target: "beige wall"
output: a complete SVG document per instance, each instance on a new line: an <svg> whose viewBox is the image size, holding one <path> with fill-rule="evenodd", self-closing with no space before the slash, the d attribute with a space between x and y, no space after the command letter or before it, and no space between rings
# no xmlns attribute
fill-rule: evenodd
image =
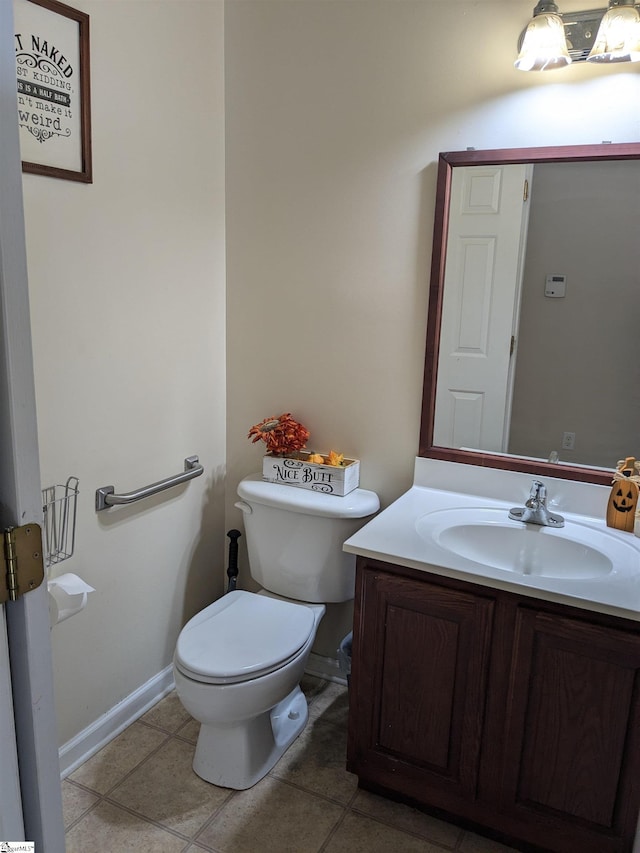
<svg viewBox="0 0 640 853"><path fill-rule="evenodd" d="M25 175L24 190L43 486L78 475L81 489L76 554L53 573L76 572L95 588L86 610L52 629L55 687L61 744L67 741L171 663L175 640L184 620L220 593L224 535L225 389L223 4L182 0L95 2L77 0L76 5L91 15L91 52L94 182L91 186ZM207 473L187 485L129 508L95 514L94 489L109 483L126 492L181 471L185 457L197 453Z"/></svg>
<svg viewBox="0 0 640 853"><path fill-rule="evenodd" d="M290 410L312 430L311 446L324 450L333 448L361 458L361 485L378 491L386 505L410 485L418 440L437 156L443 150L638 140L640 136L640 115L628 105L639 101L640 77L637 67L595 68L584 63L555 73L524 74L513 69L518 35L532 13L530 0L456 0L301 2L286 0L230 0L226 8L228 391L227 526L241 523L233 502L237 480L260 467L260 450L245 439L249 426L266 416ZM585 8L581 3L564 2L563 10ZM340 637L337 627L325 650Z"/></svg>

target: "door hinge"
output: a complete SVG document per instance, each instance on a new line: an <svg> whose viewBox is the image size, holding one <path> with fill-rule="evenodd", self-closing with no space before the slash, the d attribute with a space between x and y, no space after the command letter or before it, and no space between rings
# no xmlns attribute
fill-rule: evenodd
<svg viewBox="0 0 640 853"><path fill-rule="evenodd" d="M40 525L34 523L30 523L19 527L8 527L3 534L3 546L2 553L4 569L0 579L0 603L16 600L26 593L40 586L44 579L44 565L42 549L42 537Z"/></svg>
<svg viewBox="0 0 640 853"><path fill-rule="evenodd" d="M523 197L523 201L527 201L529 197L529 183L528 179L524 179Z"/></svg>
<svg viewBox="0 0 640 853"><path fill-rule="evenodd" d="M511 335L510 346L510 356L512 356L514 352L515 348L516 340L515 336Z"/></svg>

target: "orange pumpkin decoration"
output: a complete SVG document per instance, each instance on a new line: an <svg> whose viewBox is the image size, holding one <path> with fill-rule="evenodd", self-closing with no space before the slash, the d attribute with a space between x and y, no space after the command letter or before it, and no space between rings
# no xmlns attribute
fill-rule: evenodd
<svg viewBox="0 0 640 853"><path fill-rule="evenodd" d="M634 471L635 458L627 458L623 464L618 469L618 475L614 480L607 507L606 520L607 526L621 531L634 532L635 516L639 495L638 484L630 478Z"/></svg>

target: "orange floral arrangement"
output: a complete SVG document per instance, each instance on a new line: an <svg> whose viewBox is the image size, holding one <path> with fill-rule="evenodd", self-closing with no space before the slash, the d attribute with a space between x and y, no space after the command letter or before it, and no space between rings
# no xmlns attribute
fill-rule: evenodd
<svg viewBox="0 0 640 853"><path fill-rule="evenodd" d="M252 438L252 443L262 440L265 444L268 451L275 455L285 455L299 450L305 446L310 434L308 429L293 419L289 412L276 417L270 417L250 428L247 438Z"/></svg>
<svg viewBox="0 0 640 853"><path fill-rule="evenodd" d="M309 430L291 417L291 413L285 413L277 417L270 417L251 427L247 437L255 443L261 440L265 443L268 452L274 455L281 456L293 454L305 447L306 443L310 436ZM338 467L345 466L344 455L331 450L327 456L311 451L306 459L307 462Z"/></svg>

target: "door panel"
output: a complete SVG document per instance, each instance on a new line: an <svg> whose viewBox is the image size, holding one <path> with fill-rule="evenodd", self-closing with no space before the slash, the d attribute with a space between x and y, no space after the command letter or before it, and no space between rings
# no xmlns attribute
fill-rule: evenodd
<svg viewBox="0 0 640 853"><path fill-rule="evenodd" d="M430 766L445 774L450 774L450 745L454 731L460 727L454 711L456 687L456 673L460 644L460 627L458 621L446 615L435 613L428 615L422 610L389 604L386 611L386 629L383 666L385 675L379 720L378 741L380 748ZM411 636L412 644L407 644L407 636Z"/></svg>
<svg viewBox="0 0 640 853"><path fill-rule="evenodd" d="M522 260L520 245L526 223L526 211L523 190L528 167L522 164L499 166L455 168L452 181L436 402L434 444L447 447L467 447L493 451L507 452L512 378L512 338L519 301Z"/></svg>
<svg viewBox="0 0 640 853"><path fill-rule="evenodd" d="M631 770L640 760L640 698L638 694L640 670L640 635L601 627L588 622L549 616L533 609L518 609L509 698L508 728L506 734L507 754L515 758L507 763L504 780L504 805L547 825L560 820L563 826L603 833L599 850L617 849L616 839L633 833L640 800L640 781Z"/></svg>
<svg viewBox="0 0 640 853"><path fill-rule="evenodd" d="M351 734L349 766L355 772L366 766L366 777L385 787L403 786L404 793L418 799L429 791L435 803L442 808L463 797L475 797L484 707L484 694L489 655L489 640L494 602L490 596L484 597L359 566L358 611L362 647L368 651L364 656L355 655L359 663L352 673L353 702L361 705L355 716L367 723ZM370 697L381 697L373 704Z"/></svg>

